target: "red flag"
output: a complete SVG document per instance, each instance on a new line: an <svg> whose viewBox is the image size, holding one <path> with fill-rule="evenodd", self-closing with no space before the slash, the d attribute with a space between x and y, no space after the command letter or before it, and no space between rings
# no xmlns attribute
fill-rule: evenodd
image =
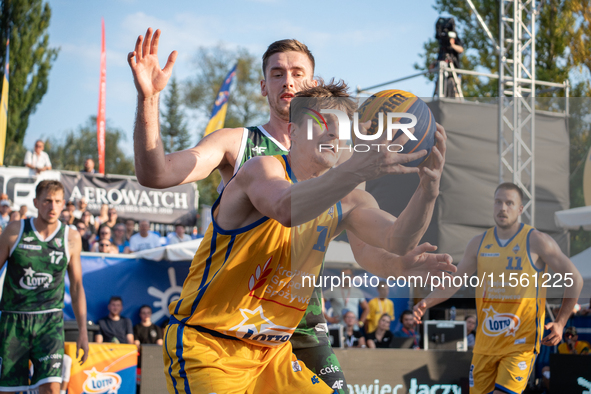
<svg viewBox="0 0 591 394"><path fill-rule="evenodd" d="M105 115L106 109L106 59L105 34L104 17L102 20L102 34L101 57L100 77L99 98L99 102L97 120L97 139L98 151L99 173L105 174L105 124L106 119Z"/></svg>

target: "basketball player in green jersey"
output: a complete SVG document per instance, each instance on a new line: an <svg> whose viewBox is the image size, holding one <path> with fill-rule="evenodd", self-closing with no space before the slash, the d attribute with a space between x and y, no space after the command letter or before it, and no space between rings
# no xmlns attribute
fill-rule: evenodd
<svg viewBox="0 0 591 394"><path fill-rule="evenodd" d="M157 56L159 29L152 36L152 29L148 29L145 40L140 35L136 43L135 51L128 56L138 94L138 104L134 137L136 176L143 185L155 188L165 188L206 178L215 169L219 170L225 185L245 161L255 156L285 154L289 150L291 142L288 136L289 110L291 101L295 94L308 85L313 85L314 59L307 47L296 40L282 40L271 44L263 56L263 71L265 79L261 81L261 94L268 98L270 109L270 121L262 126L219 130L205 137L194 148L165 155L159 133L158 108L159 93L166 85L177 55L176 50L171 54L164 69L160 69ZM322 314L321 296L319 288L313 295L303 320L291 340L296 354L309 368L318 373L322 370L331 372L319 377L343 394L347 388L340 366L330 346L326 332L326 322ZM417 245L429 224L438 190L445 152L445 131L438 125L437 145L426 166L421 169L421 186L410 203L416 205L421 213L408 232L413 237L406 240L399 254L404 256ZM348 233L355 256L365 269L379 276L408 275L410 270L418 274L425 274L431 268L437 271L441 268L439 257L427 256L423 266L411 266L412 261L366 245L353 235ZM415 251L419 253L436 250L433 246L422 245Z"/></svg>
<svg viewBox="0 0 591 394"><path fill-rule="evenodd" d="M86 301L82 281L82 274L80 258L81 240L79 232L70 230L58 220L64 205L64 189L60 182L46 179L37 185L34 203L38 211L38 217L10 223L0 237L0 261L8 262L0 307L0 392L18 392L37 387L40 394L58 394L62 380L62 363L64 351L63 315L65 285L64 276L67 269L70 282L70 293L79 331L76 358L83 351L80 362L84 363L88 356L88 343L86 323ZM34 368L34 373L29 383L29 360Z"/></svg>

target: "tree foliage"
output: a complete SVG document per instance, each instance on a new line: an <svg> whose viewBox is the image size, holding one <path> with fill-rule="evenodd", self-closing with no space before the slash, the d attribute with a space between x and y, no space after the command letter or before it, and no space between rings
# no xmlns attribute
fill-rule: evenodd
<svg viewBox="0 0 591 394"><path fill-rule="evenodd" d="M181 102L181 96L179 87L176 78L173 76L170 81L167 94L164 99L164 104L165 108L162 115L161 130L161 134L165 152L169 153L186 149L191 146L191 137L188 130Z"/></svg>
<svg viewBox="0 0 591 394"><path fill-rule="evenodd" d="M199 127L200 135L205 128L219 90L227 74L232 66L237 63L237 72L235 84L231 90L228 105L228 109L225 122L225 127L240 127L253 125L267 120L269 112L266 99L260 95L260 82L262 78L261 62L246 50L242 48L232 51L220 46L208 49L202 48L198 51L195 62L196 75L188 81L185 93L185 103L187 107L196 109L205 120Z"/></svg>
<svg viewBox="0 0 591 394"><path fill-rule="evenodd" d="M79 126L77 130L72 130L65 134L64 138L54 137L47 140L45 149L50 157L54 169L59 170L81 171L84 166L84 161L88 158L93 158L98 168L98 150L96 130L96 117L92 115L84 125ZM118 129L110 127L107 121L105 136L105 172L109 174L135 175L133 159L127 157L119 143L125 140L126 136L124 132Z"/></svg>
<svg viewBox="0 0 591 394"><path fill-rule="evenodd" d="M541 27L536 31L536 79L560 83L568 79L569 71L576 62L569 45L576 36L577 5L581 0L542 0L538 5L537 25ZM461 68L481 71L495 74L498 73L499 61L496 49L478 22L475 15L465 0L436 0L435 9L442 14L450 14L455 18L458 32L464 43L465 50L461 62ZM465 75L462 78L462 88L466 97L498 97L498 80ZM473 3L497 42L499 35L499 0L474 0ZM416 69L425 70L436 59L438 44L434 37L424 44L424 51L420 56L425 60L420 64L414 64ZM565 95L562 90L551 94ZM512 50L509 46L509 55L512 56ZM434 74L428 77L433 80Z"/></svg>
<svg viewBox="0 0 591 394"><path fill-rule="evenodd" d="M51 10L48 3L41 0L2 0L0 8L0 62L4 65L6 49L7 32L10 31L9 99L7 131L6 139L7 143L6 151L10 152L22 145L29 122L29 118L35 111L47 90L49 73L58 53L58 49L50 48L48 30L51 14ZM22 158L15 155L7 155L5 163L18 165L22 164Z"/></svg>

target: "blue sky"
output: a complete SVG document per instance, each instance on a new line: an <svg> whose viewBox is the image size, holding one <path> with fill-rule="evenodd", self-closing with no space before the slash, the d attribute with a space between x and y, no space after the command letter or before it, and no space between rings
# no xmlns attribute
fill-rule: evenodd
<svg viewBox="0 0 591 394"><path fill-rule="evenodd" d="M36 139L62 135L84 123L90 115L96 115L98 107L101 17L105 18L107 55L107 89L106 114L110 124L121 129L128 135L126 145L131 156L133 124L136 104L136 93L126 56L133 48L137 36L145 33L147 26L163 30L158 49L162 67L172 49L180 52L175 67L175 76L182 82L194 74L194 59L198 48L223 44L229 48L244 47L259 57L270 43L278 39L295 38L307 44L316 58L316 75L326 78L340 77L353 86L366 87L415 73L412 64L418 62L423 43L434 34L434 27L438 14L431 8L435 0L399 1L375 1L366 6L360 2L256 0L211 2L180 0L167 2L148 0L112 0L96 1L50 0L52 18L49 30L51 46L61 48L50 74L49 89L30 121L25 140L26 148L31 149ZM434 87L423 78L418 78L391 86L410 91L419 96L431 96ZM196 135L201 126L192 121L188 128Z"/></svg>

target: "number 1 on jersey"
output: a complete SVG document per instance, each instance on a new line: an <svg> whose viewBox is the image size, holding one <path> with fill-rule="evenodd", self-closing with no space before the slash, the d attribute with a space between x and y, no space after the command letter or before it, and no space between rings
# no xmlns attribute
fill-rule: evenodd
<svg viewBox="0 0 591 394"><path fill-rule="evenodd" d="M318 251L323 252L327 249L325 244L327 237L328 231L328 227L326 226L319 226L318 225L317 230L319 233L317 243L313 246L313 250L317 250Z"/></svg>
<svg viewBox="0 0 591 394"><path fill-rule="evenodd" d="M63 257L64 252L53 251L49 254L51 257L51 264L59 264L59 263Z"/></svg>

